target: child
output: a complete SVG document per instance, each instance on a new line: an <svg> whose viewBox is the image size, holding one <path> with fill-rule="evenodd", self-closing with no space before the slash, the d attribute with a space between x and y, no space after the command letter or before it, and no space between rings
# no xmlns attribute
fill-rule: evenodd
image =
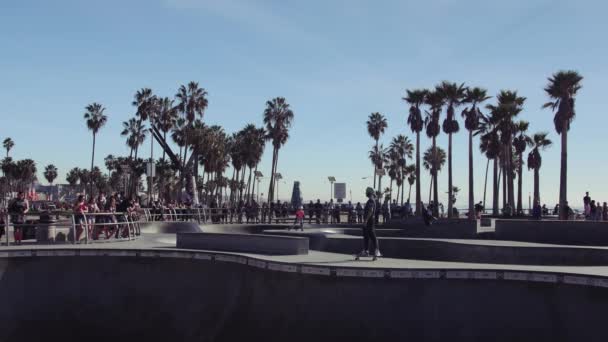
<svg viewBox="0 0 608 342"><path fill-rule="evenodd" d="M299 224L301 232L302 230L303 232L303 222L305 214L303 208L303 206L300 206L297 210L295 214L296 218L295 217L294 228L295 229L297 230L297 225Z"/></svg>

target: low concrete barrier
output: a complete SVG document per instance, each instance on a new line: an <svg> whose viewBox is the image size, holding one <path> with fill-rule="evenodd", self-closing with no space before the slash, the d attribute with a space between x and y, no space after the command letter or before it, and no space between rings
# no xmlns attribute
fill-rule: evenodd
<svg viewBox="0 0 608 342"><path fill-rule="evenodd" d="M302 237L275 236L265 235L237 234L207 233L178 233L176 241L177 248L237 252L278 255L287 255L308 254L309 246L308 238Z"/></svg>
<svg viewBox="0 0 608 342"><path fill-rule="evenodd" d="M467 239L476 238L477 234L477 221L464 219L439 219L429 226L425 225L421 218L410 218L405 220L393 220L379 227L386 228L399 229L403 232L398 236L407 237L434 238L452 238Z"/></svg>
<svg viewBox="0 0 608 342"><path fill-rule="evenodd" d="M532 242L560 244L608 246L608 222L596 221L565 221L549 220L545 221L529 220L496 220L495 225L495 238L499 240L506 240Z"/></svg>

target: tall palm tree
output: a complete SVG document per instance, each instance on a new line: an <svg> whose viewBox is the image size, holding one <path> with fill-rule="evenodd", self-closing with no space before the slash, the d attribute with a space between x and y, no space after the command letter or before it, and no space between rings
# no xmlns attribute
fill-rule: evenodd
<svg viewBox="0 0 608 342"><path fill-rule="evenodd" d="M468 142L468 150L469 156L468 160L469 176L469 192L468 197L469 215L469 219L475 219L474 210L474 206L475 202L474 197L474 180L473 157L473 134L479 129L480 123L480 119L483 115L478 106L483 102L489 99L490 97L486 95L486 89L475 87L473 88L467 88L464 102L469 103L471 107L466 107L461 114L465 119L465 128L469 131Z"/></svg>
<svg viewBox="0 0 608 342"><path fill-rule="evenodd" d="M183 115L186 120L188 127L192 127L197 116L202 118L208 105L207 94L206 90L204 88L200 88L197 82L190 82L187 86L181 85L176 95L176 98L178 102L177 109ZM190 185L188 191L193 198L194 204L198 204L198 198L195 186L195 179L194 170L184 170L187 172L181 177L187 177L191 179L186 183ZM185 169L188 146L193 143L189 140L188 128L185 132L185 148L183 166Z"/></svg>
<svg viewBox="0 0 608 342"><path fill-rule="evenodd" d="M496 97L497 101L496 105L489 105L485 106L491 111L491 118L499 135L502 146L500 155L503 167L503 191L506 185L506 195L507 202L511 208L515 207L513 182L514 178L513 149L513 140L516 129L515 128L514 120L519 113L523 110L523 105L526 99L525 97L520 97L516 91L502 90Z"/></svg>
<svg viewBox="0 0 608 342"><path fill-rule="evenodd" d="M446 160L446 154L444 150L439 147L431 147L425 151L423 158L423 165L426 170L429 171L433 179L436 179L438 174L441 170ZM438 201L434 199L434 215L437 215L438 211ZM434 196L438 196L436 194L437 185L431 182L431 186L434 190Z"/></svg>
<svg viewBox="0 0 608 342"><path fill-rule="evenodd" d="M403 174L404 174L407 162L407 159L411 159L413 154L413 146L409 138L404 135L399 135L394 137L390 145L390 149L396 151L397 161L398 170L400 174L402 180L404 179ZM404 189L404 182L401 182L401 205L403 205Z"/></svg>
<svg viewBox="0 0 608 342"><path fill-rule="evenodd" d="M48 183L52 185L54 180L56 179L58 174L57 169L53 164L52 164L45 166L44 176Z"/></svg>
<svg viewBox="0 0 608 342"><path fill-rule="evenodd" d="M407 165L404 171L404 176L407 175L407 180L409 184L409 189L407 201L408 203L410 202L411 194L411 190L412 186L416 180L416 170L415 165Z"/></svg>
<svg viewBox="0 0 608 342"><path fill-rule="evenodd" d="M441 130L440 123L440 119L441 109L444 103L444 99L440 93L436 91L433 91L426 94L424 103L430 107L430 112L426 111L425 123L427 136L432 139L432 147L434 150L437 148L436 139ZM434 189L433 194L433 200L435 204L433 208L433 213L436 217L438 214L438 172L431 172L432 179L431 186Z"/></svg>
<svg viewBox="0 0 608 342"><path fill-rule="evenodd" d="M127 137L126 144L131 149L129 158L137 159L139 146L141 146L145 140L146 134L146 130L144 125L141 119L131 118L127 121L123 122L123 131L121 132L121 136Z"/></svg>
<svg viewBox="0 0 608 342"><path fill-rule="evenodd" d="M480 128L475 133L475 135L480 135L480 151L485 155L488 160L486 167L486 173L484 189L484 197L483 202L484 208L486 203L486 198L487 178L489 162L493 160L493 186L492 215L499 215L498 206L499 193L498 178L498 158L500 154L501 146L498 133L494 124L495 121L490 113L490 116L481 115L480 120Z"/></svg>
<svg viewBox="0 0 608 342"><path fill-rule="evenodd" d="M6 149L6 156L8 159L10 150L14 147L14 141L9 137L5 139L4 138L3 145L4 149Z"/></svg>
<svg viewBox="0 0 608 342"><path fill-rule="evenodd" d="M378 150L379 138L384 133L387 126L387 121L385 117L381 114L377 112L374 112L369 115L367 123L367 129L368 133L375 141L376 150ZM374 188L376 188L376 170L377 166L375 163L374 168ZM382 190L381 189L380 182L378 186L378 191Z"/></svg>
<svg viewBox="0 0 608 342"><path fill-rule="evenodd" d="M91 172L92 172L94 165L95 144L96 140L96 135L101 128L105 125L107 121L107 117L104 113L105 109L101 104L97 103L92 103L85 107L86 111L84 115L88 129L92 131L93 137L92 153L91 166ZM93 190L91 186L91 196L93 192Z"/></svg>
<svg viewBox="0 0 608 342"><path fill-rule="evenodd" d="M407 95L403 99L410 105L408 119L407 117L407 122L410 127L411 131L416 133L416 169L415 173L416 187L416 198L415 211L416 215L420 215L421 211L420 201L421 203L420 164L420 133L424 127L424 121L422 116L422 112L420 108L425 102L425 98L428 92L426 89L417 89L413 90L406 90Z"/></svg>
<svg viewBox="0 0 608 342"><path fill-rule="evenodd" d="M548 84L544 89L550 99L550 102L545 103L543 108L551 107L555 113L554 120L554 125L557 133L561 135L561 150L560 173L560 187L559 210L561 219L567 219L568 213L566 210L567 194L567 133L575 116L575 97L577 93L582 87L581 82L584 78L575 71L570 70L568 71L560 71L552 75L548 80Z"/></svg>
<svg viewBox="0 0 608 342"><path fill-rule="evenodd" d="M294 118L294 114L289 105L283 97L278 97L266 102L266 108L264 112L264 122L267 134L265 139L272 141L273 149L273 154L270 181L268 196L268 203L272 202L274 198L274 186L275 174L277 170L278 158L278 154L280 149L287 141L289 137L289 129Z"/></svg>
<svg viewBox="0 0 608 342"><path fill-rule="evenodd" d="M532 146L533 142L531 138L526 133L529 126L529 122L521 120L515 123L515 129L516 135L514 139L513 143L517 157L517 176L518 180L517 209L517 214L519 215L523 214L522 201L522 189L523 167L524 162L523 159L523 154L525 150L528 145Z"/></svg>
<svg viewBox="0 0 608 342"><path fill-rule="evenodd" d="M463 83L459 85L455 83L451 83L444 80L441 84L436 87L436 91L439 92L444 99L447 113L442 126L444 133L448 134L448 194L449 198L452 198L452 192L454 188L452 182L452 134L459 132L459 125L455 113L455 108L462 104L462 102L465 98L467 89ZM448 218L451 218L453 213L452 208L452 201L448 201Z"/></svg>
<svg viewBox="0 0 608 342"><path fill-rule="evenodd" d="M534 203L540 203L539 182L539 171L541 167L542 163L542 158L540 152L542 150L544 150L552 145L552 141L547 138L548 133L544 132L534 133L532 140L533 144L532 149L529 153L527 162L528 164L528 169L534 169Z"/></svg>
<svg viewBox="0 0 608 342"><path fill-rule="evenodd" d="M155 107L156 111L155 120L156 127L163 133L163 139L166 143L167 133L176 125L177 115L177 111L174 105L174 101L167 97L162 98L158 98ZM163 155L162 159L165 159L166 152L163 148Z"/></svg>

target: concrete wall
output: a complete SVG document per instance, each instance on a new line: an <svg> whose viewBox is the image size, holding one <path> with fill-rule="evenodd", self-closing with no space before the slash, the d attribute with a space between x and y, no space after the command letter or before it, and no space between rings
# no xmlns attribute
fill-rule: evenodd
<svg viewBox="0 0 608 342"><path fill-rule="evenodd" d="M421 218L415 217L404 220L393 220L383 225L379 226L379 228L385 228L400 229L404 231L402 236L411 237L438 238L459 238L464 239L475 238L477 234L477 222L464 219L441 219L428 226L425 225Z"/></svg>
<svg viewBox="0 0 608 342"><path fill-rule="evenodd" d="M262 254L287 255L308 254L308 250L309 246L307 238L299 237L239 234L205 233L178 233L176 241L177 248L236 252L240 252Z"/></svg>
<svg viewBox="0 0 608 342"><path fill-rule="evenodd" d="M585 245L608 246L608 222L596 221L565 221L549 220L545 221L527 220L496 220L495 225L495 238L499 240L505 240L574 245Z"/></svg>
<svg viewBox="0 0 608 342"><path fill-rule="evenodd" d="M148 341L307 341L608 341L605 317L608 300L607 289L554 283L496 280L423 279L378 279L307 275L258 269L247 265L199 260L117 257L50 257L44 258L17 258L1 262L0 297L1 339L5 341Z"/></svg>

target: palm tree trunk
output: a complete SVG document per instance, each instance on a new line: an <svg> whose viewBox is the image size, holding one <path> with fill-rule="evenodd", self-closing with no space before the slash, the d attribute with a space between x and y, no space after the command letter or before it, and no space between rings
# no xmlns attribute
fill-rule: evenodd
<svg viewBox="0 0 608 342"><path fill-rule="evenodd" d="M256 178L254 178L252 184L252 189L250 195L250 201L253 201L253 199L255 192L255 188ZM256 173L258 169L258 165L256 164L254 172L254 174Z"/></svg>
<svg viewBox="0 0 608 342"><path fill-rule="evenodd" d="M434 166L436 171L434 172L433 179L434 186L433 193L433 200L434 204L433 209L433 215L437 217L439 216L439 211L438 190L438 173L437 168L438 167ZM433 137L433 150L436 151L436 137Z"/></svg>
<svg viewBox="0 0 608 342"><path fill-rule="evenodd" d="M508 205L507 194L508 190L507 189L507 179L508 175L507 174L506 165L503 165L501 177L499 174L499 181L502 181L502 191L503 189L502 197L503 209L506 208L507 203Z"/></svg>
<svg viewBox="0 0 608 342"><path fill-rule="evenodd" d="M278 157L277 153L277 149L275 146L273 149L273 157L272 162L270 179L268 195L268 201L269 205L273 200L274 190L274 182L275 166L277 157Z"/></svg>
<svg viewBox="0 0 608 342"><path fill-rule="evenodd" d="M431 196L433 187L434 179L433 175L431 173L431 179L429 187L429 196L428 203L426 204L430 204L432 196L431 198Z"/></svg>
<svg viewBox="0 0 608 342"><path fill-rule="evenodd" d="M393 190L392 192L393 186L393 180L395 179L391 178L390 177L389 192L391 200L393 199Z"/></svg>
<svg viewBox="0 0 608 342"><path fill-rule="evenodd" d="M499 211L498 209L499 205L499 197L498 164L498 158L496 157L494 158L493 173L493 203L492 205L493 215L498 215Z"/></svg>
<svg viewBox="0 0 608 342"><path fill-rule="evenodd" d="M96 141L96 135L97 134L93 133L93 141L92 150L91 169L91 175L92 175L94 164L95 147ZM91 196L93 196L93 183L91 179L91 183L90 190Z"/></svg>
<svg viewBox="0 0 608 342"><path fill-rule="evenodd" d="M405 175L402 174L402 178L401 191L401 206L403 206L404 193L405 179ZM411 186L410 184L410 188L411 190ZM409 198L408 196L408 200L409 202Z"/></svg>
<svg viewBox="0 0 608 342"><path fill-rule="evenodd" d="M397 185L397 194L395 198L397 200L399 200L400 191L401 187L400 185ZM392 199L392 179L391 181L391 201Z"/></svg>
<svg viewBox="0 0 608 342"><path fill-rule="evenodd" d="M166 144L166 136L167 132L163 132L163 140ZM166 152L164 148L163 149L163 157L162 155L163 162L165 160Z"/></svg>
<svg viewBox="0 0 608 342"><path fill-rule="evenodd" d="M374 178L374 183L373 187L375 190L376 186L376 166L375 161L372 161L373 166L374 168L373 172ZM375 145L376 149L376 153L378 153L378 140L376 140L376 144Z"/></svg>
<svg viewBox="0 0 608 342"><path fill-rule="evenodd" d="M486 201L486 194L487 186L488 172L490 160L489 157L487 160L485 176L484 188L483 205L485 209Z"/></svg>
<svg viewBox="0 0 608 342"><path fill-rule="evenodd" d="M410 202L411 194L412 185L410 182L409 186L408 199L408 203Z"/></svg>
<svg viewBox="0 0 608 342"><path fill-rule="evenodd" d="M416 215L420 215L421 213L421 206L420 208L421 196L420 163L420 133L419 130L416 134L416 205L415 203L416 211Z"/></svg>
<svg viewBox="0 0 608 342"><path fill-rule="evenodd" d="M251 192L251 183L252 173L252 169L250 166L249 171L249 176L247 186L247 192L246 201L249 202L250 202Z"/></svg>
<svg viewBox="0 0 608 342"><path fill-rule="evenodd" d="M534 168L534 203L539 203L540 205L539 183L539 168Z"/></svg>
<svg viewBox="0 0 608 342"><path fill-rule="evenodd" d="M569 126L567 121L563 123L563 129L561 133L561 150L560 173L560 187L559 208L560 218L566 220L564 219L568 219L568 211L566 210L567 194L567 134Z"/></svg>
<svg viewBox="0 0 608 342"><path fill-rule="evenodd" d="M473 133L471 129L469 132L469 197L468 201L469 207L469 219L476 219L474 208L474 190L473 186L474 186L473 163Z"/></svg>
<svg viewBox="0 0 608 342"><path fill-rule="evenodd" d="M515 203L514 182L514 175L513 177L514 169L513 164L512 139L510 139L507 147L508 149L508 176L508 202L511 210L515 209Z"/></svg>
<svg viewBox="0 0 608 342"><path fill-rule="evenodd" d="M452 133L448 133L448 141L449 139L448 146L448 213L447 217L452 219L452 211L453 213L452 206L453 206L452 201L453 196L452 195Z"/></svg>
<svg viewBox="0 0 608 342"><path fill-rule="evenodd" d="M522 153L519 153L518 178L518 185L517 206L517 214L520 215L522 214L522 170L523 158Z"/></svg>
<svg viewBox="0 0 608 342"><path fill-rule="evenodd" d="M242 180L241 182L243 186L241 187L239 187L239 201L242 201L245 188L245 181L244 183L247 166L245 165L242 170L241 179Z"/></svg>

